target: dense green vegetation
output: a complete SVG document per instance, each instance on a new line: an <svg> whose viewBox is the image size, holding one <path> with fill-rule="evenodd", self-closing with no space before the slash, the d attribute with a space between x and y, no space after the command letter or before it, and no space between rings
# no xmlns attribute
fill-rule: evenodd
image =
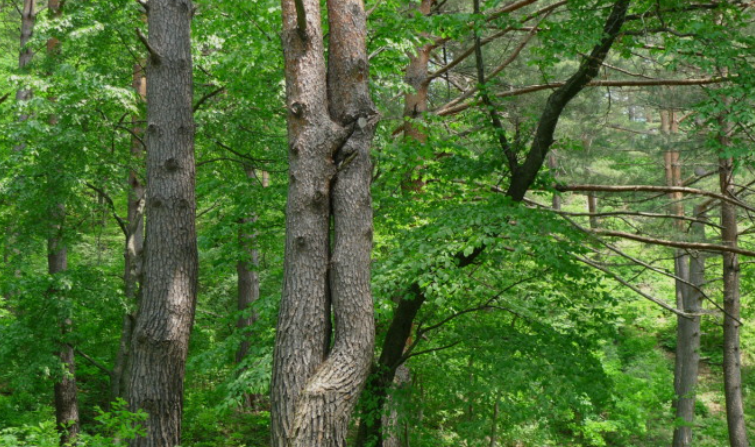
<svg viewBox="0 0 755 447"><path fill-rule="evenodd" d="M724 319L739 323L745 426L755 433L755 243L753 225L755 67L751 1L635 0L599 72L563 110L545 163L522 202L507 194L518 163L521 172L553 93L591 58L587 56L604 38L604 24L615 0L486 1L477 15L470 0L428 1L429 13L412 0L379 0L366 3L371 94L381 116L372 145L374 232L372 287L376 325L375 378L385 366L378 362L400 307L418 302L417 316L407 321L399 376L384 403L371 381L359 398L347 440L355 446L366 421L383 420L382 445L400 446L671 446L674 429L684 424L673 408L678 317L686 308L677 296L680 256L705 258L699 356L693 429L696 447L720 447L729 443L724 386ZM133 150L143 145L147 103L131 86L148 53L134 29L146 29L143 6L132 0L65 0L60 16L38 3L32 40L25 47L35 53L30 65L18 68L22 0L0 0L0 275L0 446L58 446L53 386L71 374L57 354L63 345L75 350L81 446L110 446L140 435L145 414L112 397L111 389L125 315L138 310L124 278L131 173L140 185L146 181L144 157ZM183 447L249 447L270 445L270 382L284 263L289 140L280 5L275 1L196 0L192 28L199 281L184 387ZM723 253L734 245L739 249L741 316L724 311ZM238 308L239 273L244 265L257 272L258 298L250 308ZM739 239L733 244L722 240L721 203L736 203ZM68 249L67 270L49 274L48 243L59 239ZM423 103L407 73L425 51ZM721 189L722 160L733 162L734 180ZM14 100L19 89L33 92L29 101ZM630 185L648 185L659 189L619 190ZM475 35L483 39L475 58ZM50 38L61 42L50 52ZM480 85L479 68L488 78Z"/></svg>

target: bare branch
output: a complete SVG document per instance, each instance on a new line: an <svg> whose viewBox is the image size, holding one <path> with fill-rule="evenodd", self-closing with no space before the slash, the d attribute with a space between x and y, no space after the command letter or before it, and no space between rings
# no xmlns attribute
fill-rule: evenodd
<svg viewBox="0 0 755 447"><path fill-rule="evenodd" d="M751 211L755 211L754 208L736 199L717 193L694 188L669 186L641 185L620 185L616 186L612 185L556 185L555 189L562 192L643 192L672 193L678 192L680 193L695 194L710 197L730 203Z"/></svg>
<svg viewBox="0 0 755 447"><path fill-rule="evenodd" d="M592 230L592 233L599 235L623 238L652 244L684 249L701 250L736 253L745 256L755 257L755 252L737 247L724 245L705 243L677 241L667 240L623 232L607 230Z"/></svg>
<svg viewBox="0 0 755 447"><path fill-rule="evenodd" d="M219 88L206 94L195 104L193 108L193 112L196 112L203 104L205 102L215 96L224 92L225 91L225 87L219 87Z"/></svg>
<svg viewBox="0 0 755 447"><path fill-rule="evenodd" d="M621 284L627 287L636 293L650 301L677 315L687 319L691 319L696 315L686 313L679 310L662 300L655 298L639 289L608 269L600 265L580 256L574 255L574 258L590 266L603 272Z"/></svg>
<svg viewBox="0 0 755 447"><path fill-rule="evenodd" d="M102 189L92 184L87 182L86 186L95 191L102 197L105 199L108 204L114 218L118 224L122 231L125 236L129 238L129 232L126 224L124 220L117 214L115 206L113 201L111 197Z"/></svg>
<svg viewBox="0 0 755 447"><path fill-rule="evenodd" d="M621 80L595 80L587 83L585 87L635 87L658 86L695 86L715 84L726 82L729 78L718 77L714 78L672 79ZM519 96L544 90L555 89L564 86L567 82L556 82L552 83L533 85L498 93L494 96L501 98ZM442 116L458 113L476 105L476 101L473 101L452 107L445 105L435 110L435 113Z"/></svg>
<svg viewBox="0 0 755 447"><path fill-rule="evenodd" d="M99 369L107 375L110 376L112 375L112 371L96 360L79 349L74 347L76 353L85 359L89 362L94 366Z"/></svg>

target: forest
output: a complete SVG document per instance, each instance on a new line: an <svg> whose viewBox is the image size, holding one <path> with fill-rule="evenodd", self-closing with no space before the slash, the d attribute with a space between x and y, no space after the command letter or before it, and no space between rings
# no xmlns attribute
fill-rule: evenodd
<svg viewBox="0 0 755 447"><path fill-rule="evenodd" d="M748 447L755 425L755 1L725 0L0 0L0 447Z"/></svg>

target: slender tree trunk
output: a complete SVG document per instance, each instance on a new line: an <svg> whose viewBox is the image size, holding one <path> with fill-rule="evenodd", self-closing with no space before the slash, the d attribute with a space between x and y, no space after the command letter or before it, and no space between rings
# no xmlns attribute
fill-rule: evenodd
<svg viewBox="0 0 755 447"><path fill-rule="evenodd" d="M21 14L22 18L20 35L19 70L22 71L31 63L34 53L28 44L32 37L36 19L36 0L24 0L23 7ZM15 246L17 236L17 232L11 225L6 234L7 240L6 249L3 255L4 261L6 265L10 265L10 260L11 256L18 256L21 252L16 248L10 248ZM16 93L16 101L21 102L28 101L32 96L32 90L27 88L20 88ZM24 148L24 143L15 146L14 151L18 152ZM29 118L25 113L19 116L20 123ZM16 278L20 277L21 273L20 269L16 268L14 274Z"/></svg>
<svg viewBox="0 0 755 447"><path fill-rule="evenodd" d="M693 436L692 425L694 421L694 415L700 356L701 317L703 294L701 290L705 282L705 254L698 251L689 255L689 281L693 286L687 285L684 297L684 312L690 314L698 314L691 319L683 318L678 319L679 329L678 333L677 360L683 358L684 360L675 379L675 390L677 398L676 407L676 422L684 424L675 427L672 447L691 447ZM694 222L692 226L692 233L696 238L705 239L704 225L700 222ZM702 205L695 208L695 219L705 219L705 210Z"/></svg>
<svg viewBox="0 0 755 447"><path fill-rule="evenodd" d="M723 358L724 382L730 447L748 447L749 443L746 430L742 392L740 341L740 268L737 254L728 252L723 254L724 318L724 349ZM721 200L721 213L722 239L723 243L733 247L737 247L737 213L736 206ZM721 193L731 197L735 197L734 180L734 164L732 158L721 158L719 164L719 172ZM724 125L724 135L721 142L725 148L728 144L728 125Z"/></svg>
<svg viewBox="0 0 755 447"><path fill-rule="evenodd" d="M400 413L393 396L389 396L386 400L387 411L382 411L383 442L382 447L408 447L408 430L409 426ZM410 370L406 364L402 364L397 369L393 383L393 390L400 390L405 388L410 384L411 378Z"/></svg>
<svg viewBox="0 0 755 447"><path fill-rule="evenodd" d="M259 261L259 250L254 246L255 235L241 229L238 236L244 259L237 262L238 289L237 293L237 309L241 312L249 312L249 308L260 298ZM236 353L235 361L238 365L246 358L250 345L249 334L244 334L242 342ZM251 326L258 320L257 312L252 312L240 317L237 322L237 328L242 331ZM244 398L244 407L253 408L259 396L245 393ZM268 172L262 172L260 180L263 188L267 188L269 181ZM257 173L249 167L244 170L248 178L253 179ZM242 223L248 224L257 219L252 215L244 219Z"/></svg>
<svg viewBox="0 0 755 447"><path fill-rule="evenodd" d="M303 447L340 446L344 444L351 414L368 374L374 342L374 325L370 284L370 259L372 242L371 163L369 150L376 126L376 112L369 96L365 14L362 2L357 0L328 0L329 36L328 71L326 76L319 0L283 0L283 42L286 69L290 168L284 283L276 339L272 392L272 442L274 447ZM328 357L324 360L328 288L335 319L335 341ZM331 212L333 219L333 246L331 254L329 241Z"/></svg>
<svg viewBox="0 0 755 447"><path fill-rule="evenodd" d="M19 68L22 72L32 60L34 53L32 49L28 44L33 35L36 18L36 0L24 0L23 5L20 39ZM31 89L22 88L17 91L16 98L19 101L26 101L30 99L32 95ZM19 120L24 121L27 117L22 115Z"/></svg>
<svg viewBox="0 0 755 447"><path fill-rule="evenodd" d="M58 355L62 368L62 378L54 384L54 389L56 424L60 437L60 445L64 446L74 442L80 430L76 382L75 374L76 370L74 348L64 340L71 330L72 322L69 317L64 317L60 324L61 328L61 334L60 349ZM62 238L62 222L65 212L64 205L54 205L51 216L55 224L53 230L54 234L48 240L48 273L53 276L67 270L67 250ZM49 293L56 299L63 299L54 296L61 292L53 289Z"/></svg>
<svg viewBox="0 0 755 447"><path fill-rule="evenodd" d="M591 191L587 193L587 197L588 213L591 214L589 218L589 224L591 229L597 229L600 224L600 220L597 216L593 215L598 212L598 199L595 194L596 193Z"/></svg>
<svg viewBox="0 0 755 447"><path fill-rule="evenodd" d="M180 444L185 364L195 309L198 265L195 222L195 180L192 66L190 33L193 8L191 0L150 0L148 8L149 40L145 43L150 54L147 69L147 175L146 208L147 218L142 294L133 334L129 390L132 410L142 409L149 414L146 424L146 435L130 442L131 447L173 447Z"/></svg>
<svg viewBox="0 0 755 447"><path fill-rule="evenodd" d="M146 189L137 170L133 169L129 172L128 210L127 231L124 252L125 263L124 272L124 283L125 297L130 309L123 315L121 336L117 355L111 375L111 383L110 398L111 402L118 398L129 401L129 378L132 337L138 303L139 285L141 281L143 265L144 237L144 213ZM132 128L131 157L133 162L138 165L143 163L144 154L143 139L144 131L139 121L143 118L135 114L132 118ZM146 61L134 64L132 86L142 100L146 100L146 78L144 68Z"/></svg>
<svg viewBox="0 0 755 447"><path fill-rule="evenodd" d="M491 430L490 443L490 447L495 447L498 445L497 438L497 428L498 424L499 412L500 400L498 396L496 396L494 405L493 410L493 414L491 420Z"/></svg>
<svg viewBox="0 0 755 447"><path fill-rule="evenodd" d="M60 445L65 446L75 442L76 438L80 431L76 381L75 351L73 346L67 343L66 339L71 330L72 322L69 316L65 316L60 323L61 333L60 350L58 354L63 369L61 380L54 385L56 424L60 437ZM66 211L64 203L56 203L51 206L50 212L51 234L48 240L47 254L48 258L48 271L51 277L67 270L67 248L64 241L64 223ZM54 37L47 40L47 49L48 57L56 57L60 50L60 41ZM58 18L62 15L61 0L48 0L48 7L53 17ZM50 195L54 196L57 189L56 182L53 175L48 177ZM49 119L52 125L57 124L57 117L53 116ZM61 292L53 289L49 292L54 296Z"/></svg>
<svg viewBox="0 0 755 447"><path fill-rule="evenodd" d="M554 179L558 177L558 161L556 151L550 151L548 155L547 160L548 167ZM558 192L554 192L552 198L552 209L559 211L561 210L561 197ZM591 221L592 223L592 216Z"/></svg>

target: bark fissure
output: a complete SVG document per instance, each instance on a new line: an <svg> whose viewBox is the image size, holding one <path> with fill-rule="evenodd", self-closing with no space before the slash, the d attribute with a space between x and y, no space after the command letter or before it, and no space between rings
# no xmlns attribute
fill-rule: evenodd
<svg viewBox="0 0 755 447"><path fill-rule="evenodd" d="M191 0L150 0L148 12L149 44L160 55L159 62L150 57L147 69L147 99L148 107L146 132L147 154L147 183L145 207L147 216L142 293L133 333L130 375L130 402L132 410L142 409L150 415L145 424L146 436L130 441L130 447L171 447L180 444L184 370L196 302L197 254L195 222L195 200L194 123L192 109L193 90L190 25L193 7Z"/></svg>
<svg viewBox="0 0 755 447"><path fill-rule="evenodd" d="M344 446L350 417L369 370L374 341L374 326L370 285L370 261L372 242L372 205L370 192L371 172L370 146L375 131L377 114L369 96L365 12L359 0L328 1L329 37L328 63L326 67L319 1L314 0L283 0L282 5L287 94L289 147L289 193L287 206L284 281L275 345L272 393L272 442L275 447ZM329 335L328 306L332 306L335 323L335 336L332 350L323 342ZM331 219L333 239L331 251Z"/></svg>

